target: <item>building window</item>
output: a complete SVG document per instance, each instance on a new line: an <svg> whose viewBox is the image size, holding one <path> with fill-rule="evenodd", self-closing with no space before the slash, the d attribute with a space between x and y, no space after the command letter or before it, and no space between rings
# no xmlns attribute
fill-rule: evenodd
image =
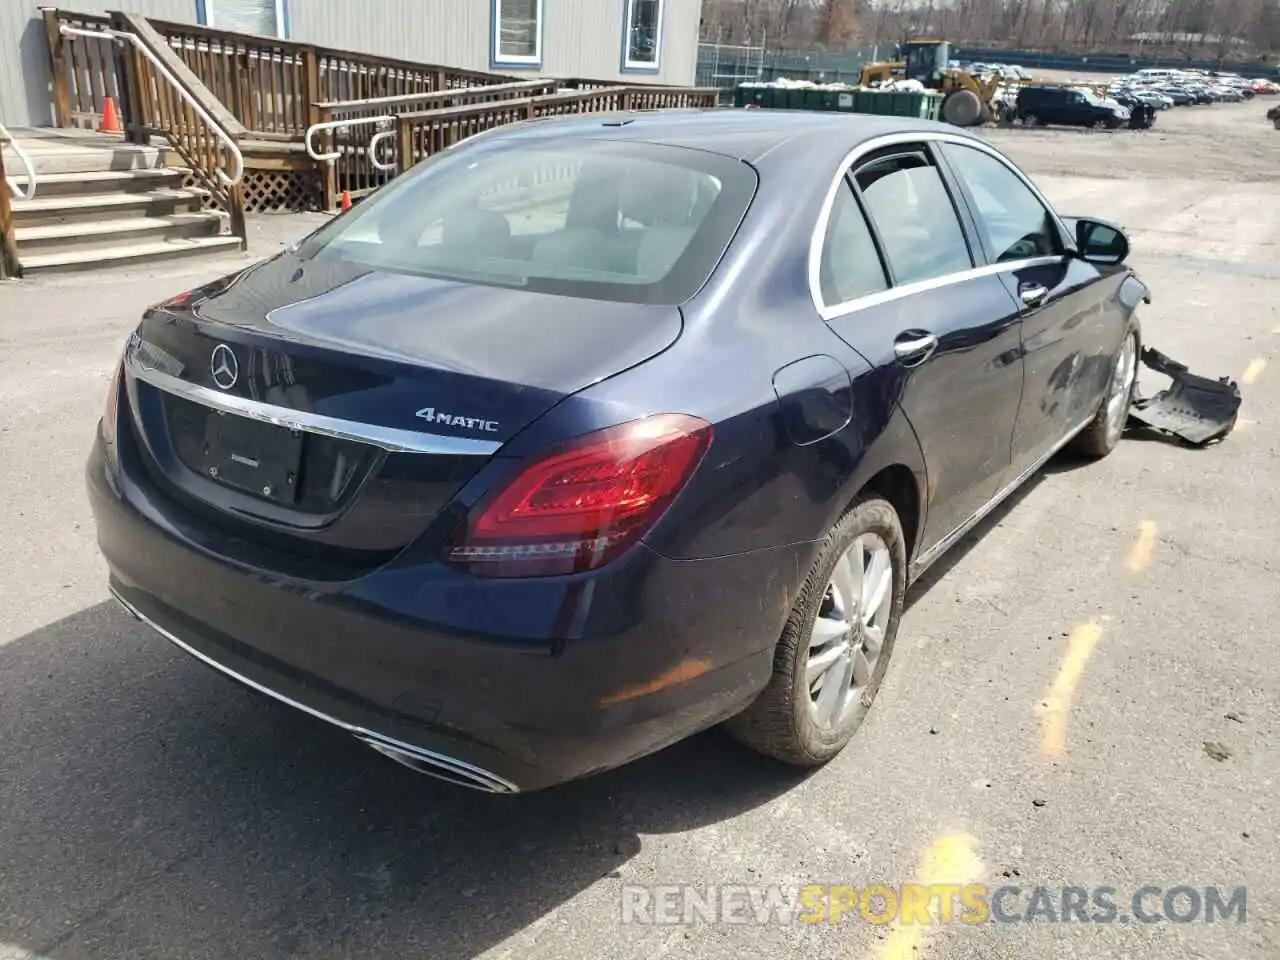
<svg viewBox="0 0 1280 960"><path fill-rule="evenodd" d="M218 29L284 39L288 37L287 0L197 0L197 23Z"/></svg>
<svg viewBox="0 0 1280 960"><path fill-rule="evenodd" d="M624 69L655 71L659 70L663 0L626 0L626 24Z"/></svg>
<svg viewBox="0 0 1280 960"><path fill-rule="evenodd" d="M494 0L494 63L504 65L540 66L542 61L543 0Z"/></svg>

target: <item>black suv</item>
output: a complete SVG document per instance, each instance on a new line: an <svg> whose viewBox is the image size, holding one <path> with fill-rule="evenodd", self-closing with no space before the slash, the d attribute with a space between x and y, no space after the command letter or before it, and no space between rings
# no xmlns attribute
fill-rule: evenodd
<svg viewBox="0 0 1280 960"><path fill-rule="evenodd" d="M1015 118L1031 125L1055 124L1077 126L1115 128L1125 125L1129 119L1128 111L1091 98L1083 92L1065 87L1043 86L1027 86L1018 91L1015 109Z"/></svg>

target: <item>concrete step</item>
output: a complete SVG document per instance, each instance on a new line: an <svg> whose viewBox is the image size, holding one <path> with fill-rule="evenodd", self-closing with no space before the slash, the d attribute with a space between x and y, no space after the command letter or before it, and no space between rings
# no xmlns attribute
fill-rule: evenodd
<svg viewBox="0 0 1280 960"><path fill-rule="evenodd" d="M153 146L142 146L127 143L117 136L95 135L68 137L57 135L68 131L14 131L14 138L34 164L38 178L57 174L146 169L163 166L160 148ZM6 177L26 177L26 169L12 148L2 151Z"/></svg>
<svg viewBox="0 0 1280 960"><path fill-rule="evenodd" d="M20 258L25 276L106 268L118 265L160 261L216 253L233 253L239 250L239 238L232 236L209 236L205 237L179 238L120 246L89 247L27 256L20 251Z"/></svg>
<svg viewBox="0 0 1280 960"><path fill-rule="evenodd" d="M112 193L134 193L163 188L181 188L184 174L182 170L171 168L158 168L60 173L43 173L37 166L36 199ZM12 182L24 192L27 188L27 177L20 176L11 178Z"/></svg>
<svg viewBox="0 0 1280 960"><path fill-rule="evenodd" d="M34 200L14 202L12 206L15 227L94 222L112 219L167 216L176 213L199 211L209 192L198 188L161 188L131 192L43 197L38 192Z"/></svg>
<svg viewBox="0 0 1280 960"><path fill-rule="evenodd" d="M138 245L172 239L198 237L215 237L225 233L230 219L221 211L201 211L154 217L132 217L81 223L62 223L19 227L14 231L20 258L25 262L29 256L75 250Z"/></svg>

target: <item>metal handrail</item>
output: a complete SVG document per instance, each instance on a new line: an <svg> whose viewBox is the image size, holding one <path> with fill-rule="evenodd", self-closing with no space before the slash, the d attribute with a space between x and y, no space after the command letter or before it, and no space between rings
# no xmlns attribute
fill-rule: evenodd
<svg viewBox="0 0 1280 960"><path fill-rule="evenodd" d="M126 40L142 53L201 119L208 125L230 154L234 175L230 176L220 168L214 172L226 187L233 187L237 185L243 177L244 167L243 155L234 140L223 128L179 82L153 52L135 35L130 32L106 28L96 31L64 25L60 26L60 35L68 37L77 36L100 39L105 37L117 41Z"/></svg>
<svg viewBox="0 0 1280 960"><path fill-rule="evenodd" d="M21 191L13 181L7 181L10 190L15 200L28 201L34 198L38 181L35 166L29 157L18 144L4 125L0 122L0 148L5 144L10 145L26 169L27 187L25 192ZM0 163L4 162L0 156Z"/></svg>
<svg viewBox="0 0 1280 960"><path fill-rule="evenodd" d="M384 172L394 172L398 169L394 158L391 162L385 163L378 161L378 149L383 140L396 136L396 131L393 129L379 132L372 137L367 148L368 158L374 169Z"/></svg>
<svg viewBox="0 0 1280 960"><path fill-rule="evenodd" d="M315 133L320 131L374 123L394 123L397 117L390 115L381 115L373 117L353 118L315 123L308 127L304 141L305 150L312 159L319 162L330 162L342 156L341 151L336 151L326 154L318 154L312 144L312 138Z"/></svg>

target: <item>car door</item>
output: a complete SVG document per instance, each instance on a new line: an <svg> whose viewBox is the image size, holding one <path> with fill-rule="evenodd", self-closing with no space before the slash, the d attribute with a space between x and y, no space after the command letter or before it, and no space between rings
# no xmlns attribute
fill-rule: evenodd
<svg viewBox="0 0 1280 960"><path fill-rule="evenodd" d="M975 220L980 244L989 263L1002 268L998 275L1020 307L1024 387L1010 455L1012 477L1037 463L1069 433L1092 417L1106 384L1114 323L1108 323L1111 291L1097 268L1072 255L1062 223L1038 192L1003 157L979 144L947 142L941 151Z"/></svg>
<svg viewBox="0 0 1280 960"><path fill-rule="evenodd" d="M1069 124L1073 122L1070 114L1069 99L1061 89L1043 88L1042 93L1042 107L1041 118L1053 124Z"/></svg>
<svg viewBox="0 0 1280 960"><path fill-rule="evenodd" d="M889 147L856 161L835 196L820 262L820 289L815 292L832 330L863 356L881 376L885 396L897 402L917 435L926 462L928 496L922 550L940 542L991 499L1008 468L1010 443L1022 387L1018 310L998 277L976 269L971 241L928 143Z"/></svg>

